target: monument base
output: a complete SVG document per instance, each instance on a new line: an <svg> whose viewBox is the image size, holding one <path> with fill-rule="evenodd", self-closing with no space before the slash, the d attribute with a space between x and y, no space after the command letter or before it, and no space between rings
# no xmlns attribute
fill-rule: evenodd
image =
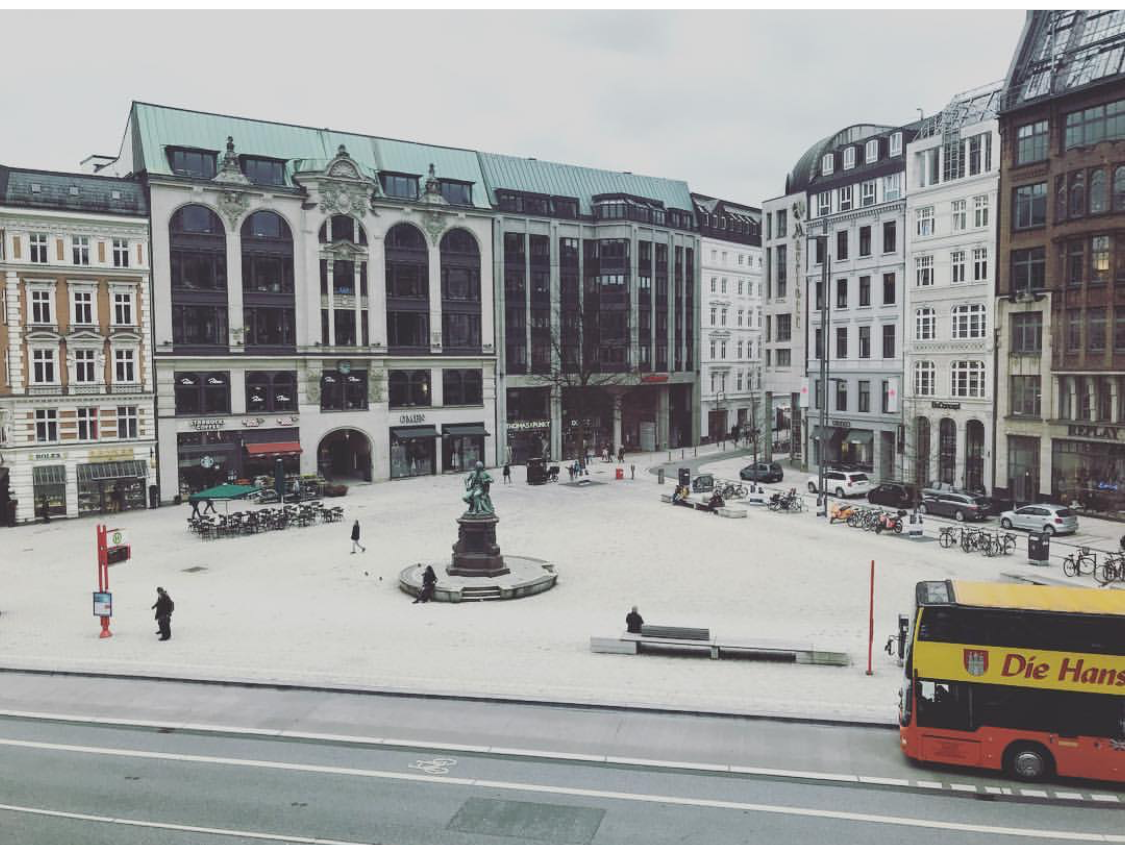
<svg viewBox="0 0 1125 845"><path fill-rule="evenodd" d="M499 520L494 514L482 515L467 515L457 518L459 526L459 539L453 546L452 561L446 568L446 573L452 576L471 577L494 577L509 574L509 569L505 563L496 539L496 526Z"/></svg>

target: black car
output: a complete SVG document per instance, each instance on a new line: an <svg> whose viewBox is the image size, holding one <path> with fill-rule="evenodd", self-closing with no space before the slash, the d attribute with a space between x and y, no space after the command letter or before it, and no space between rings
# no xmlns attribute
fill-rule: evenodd
<svg viewBox="0 0 1125 845"><path fill-rule="evenodd" d="M926 489L923 493L923 501L919 509L926 513L941 516L952 517L958 521L987 519L992 510L993 504L989 498L961 491Z"/></svg>
<svg viewBox="0 0 1125 845"><path fill-rule="evenodd" d="M774 483L781 482L784 476L782 468L778 462L763 463L749 464L740 471L740 476L742 480L766 483Z"/></svg>
<svg viewBox="0 0 1125 845"><path fill-rule="evenodd" d="M867 498L870 503L902 509L913 508L920 499L916 485L894 482L886 482L878 485L868 492Z"/></svg>

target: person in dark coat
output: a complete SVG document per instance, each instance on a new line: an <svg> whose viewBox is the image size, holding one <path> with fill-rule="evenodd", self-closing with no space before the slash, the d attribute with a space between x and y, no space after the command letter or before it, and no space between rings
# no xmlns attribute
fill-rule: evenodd
<svg viewBox="0 0 1125 845"><path fill-rule="evenodd" d="M625 449L624 445L620 445L617 453L618 463L624 463Z"/></svg>
<svg viewBox="0 0 1125 845"><path fill-rule="evenodd" d="M641 634L641 627L644 623L643 617L639 614L637 606L633 606L626 617L627 633Z"/></svg>
<svg viewBox="0 0 1125 845"><path fill-rule="evenodd" d="M351 553L355 554L357 546L363 553L367 550L360 542L360 525L358 519L354 521L351 533L352 548Z"/></svg>
<svg viewBox="0 0 1125 845"><path fill-rule="evenodd" d="M511 470L510 465L506 463L503 468L503 481L506 485L511 483Z"/></svg>
<svg viewBox="0 0 1125 845"><path fill-rule="evenodd" d="M432 600L437 581L437 577L432 565L427 565L422 577L422 590L418 597L414 600L414 603L425 603Z"/></svg>
<svg viewBox="0 0 1125 845"><path fill-rule="evenodd" d="M157 587L158 598L152 607L155 611L155 618L158 623L159 630L157 632L161 641L169 640L171 637L170 618L174 610L174 603L169 594L161 587Z"/></svg>

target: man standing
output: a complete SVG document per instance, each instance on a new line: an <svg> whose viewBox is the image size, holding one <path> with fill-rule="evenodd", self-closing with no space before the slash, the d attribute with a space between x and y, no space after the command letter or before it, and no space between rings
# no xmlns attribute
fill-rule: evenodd
<svg viewBox="0 0 1125 845"><path fill-rule="evenodd" d="M365 554L366 548L360 542L360 536L361 532L359 522L357 518L352 525L351 536L352 545L351 554L355 554L357 546Z"/></svg>
<svg viewBox="0 0 1125 845"><path fill-rule="evenodd" d="M637 634L641 634L641 628L644 623L643 619L639 613L637 606L633 606L626 618L627 630L628 633Z"/></svg>
<svg viewBox="0 0 1125 845"><path fill-rule="evenodd" d="M511 468L509 463L505 463L503 470L503 480L505 484L511 484Z"/></svg>
<svg viewBox="0 0 1125 845"><path fill-rule="evenodd" d="M158 623L158 632L160 641L165 641L171 638L170 620L174 609L174 603L169 594L161 587L157 587L158 598L152 607L155 611L155 618Z"/></svg>

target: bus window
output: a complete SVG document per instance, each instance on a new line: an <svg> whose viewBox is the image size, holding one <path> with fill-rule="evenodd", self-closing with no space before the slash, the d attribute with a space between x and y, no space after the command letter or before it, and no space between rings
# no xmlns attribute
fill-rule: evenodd
<svg viewBox="0 0 1125 845"><path fill-rule="evenodd" d="M970 697L968 684L947 681L919 680L917 692L917 722L919 726L957 730L970 730Z"/></svg>

